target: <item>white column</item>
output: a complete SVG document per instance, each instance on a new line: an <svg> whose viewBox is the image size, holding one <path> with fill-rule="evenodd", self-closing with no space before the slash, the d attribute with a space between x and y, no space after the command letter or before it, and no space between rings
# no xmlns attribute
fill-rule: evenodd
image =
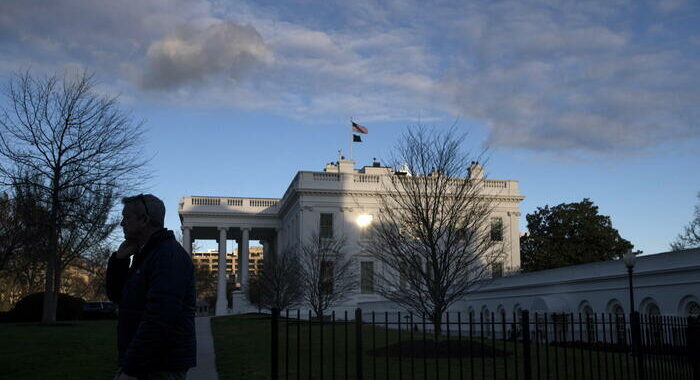
<svg viewBox="0 0 700 380"><path fill-rule="evenodd" d="M281 228L277 228L276 231L276 235L274 249L274 253L272 253L278 257L281 255L282 249L282 241Z"/></svg>
<svg viewBox="0 0 700 380"><path fill-rule="evenodd" d="M246 227L241 228L242 236L241 241L239 246L240 248L239 253L241 257L241 277L240 275L241 290L245 290L247 286L248 281L249 265L249 234L250 228Z"/></svg>
<svg viewBox="0 0 700 380"><path fill-rule="evenodd" d="M268 264L270 258L270 254L269 249L270 251L270 245L268 241L261 240L260 242L262 246L263 262L263 266L267 265L267 262Z"/></svg>
<svg viewBox="0 0 700 380"><path fill-rule="evenodd" d="M183 246L187 253L191 256L192 256L192 246L191 231L191 227L187 226L182 226L181 228L182 232Z"/></svg>
<svg viewBox="0 0 700 380"><path fill-rule="evenodd" d="M226 282L226 254L227 232L227 227L219 227L219 243L217 289L217 293L216 308L215 312L217 316L227 314L227 309Z"/></svg>
<svg viewBox="0 0 700 380"><path fill-rule="evenodd" d="M236 280L235 282L239 284L239 289L242 290L242 285L241 278L243 272L242 267L242 239L238 239L237 242L237 254L236 259L237 267Z"/></svg>

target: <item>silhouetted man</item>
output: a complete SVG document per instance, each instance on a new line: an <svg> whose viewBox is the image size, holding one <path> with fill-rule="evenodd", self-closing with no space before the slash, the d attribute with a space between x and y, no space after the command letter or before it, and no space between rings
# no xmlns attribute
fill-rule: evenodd
<svg viewBox="0 0 700 380"><path fill-rule="evenodd" d="M119 305L118 330L119 373L115 379L185 379L187 371L196 364L196 342L194 322L195 304L194 270L191 258L175 238L173 232L164 228L165 207L161 200L150 194L123 198L122 225L125 240L109 260L106 283L108 297Z"/></svg>

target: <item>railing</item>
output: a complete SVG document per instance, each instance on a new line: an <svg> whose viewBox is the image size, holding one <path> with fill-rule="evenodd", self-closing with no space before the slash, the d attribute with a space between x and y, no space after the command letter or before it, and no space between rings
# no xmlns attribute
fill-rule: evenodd
<svg viewBox="0 0 700 380"><path fill-rule="evenodd" d="M181 203L181 208L188 206L217 206L225 208L245 208L258 209L262 208L267 209L269 208L276 209L279 202L278 199L241 198L204 197L190 197L189 204L185 203Z"/></svg>
<svg viewBox="0 0 700 380"><path fill-rule="evenodd" d="M243 206L243 200L241 199L227 199L227 205L230 206Z"/></svg>
<svg viewBox="0 0 700 380"><path fill-rule="evenodd" d="M251 207L269 207L276 206L278 202L277 200L265 200L251 199L249 202Z"/></svg>
<svg viewBox="0 0 700 380"><path fill-rule="evenodd" d="M485 180L484 183L484 187L489 188L507 188L508 186L508 182L504 180Z"/></svg>
<svg viewBox="0 0 700 380"><path fill-rule="evenodd" d="M220 198L212 198L208 197L204 198L194 197L191 200L191 204L194 205L212 205L219 206L221 202Z"/></svg>
<svg viewBox="0 0 700 380"><path fill-rule="evenodd" d="M340 175L336 173L313 173L313 180L316 181L339 181L340 177Z"/></svg>
<svg viewBox="0 0 700 380"><path fill-rule="evenodd" d="M356 183L379 183L380 181L380 176L376 175L369 175L355 174L353 180Z"/></svg>
<svg viewBox="0 0 700 380"><path fill-rule="evenodd" d="M519 315L447 313L442 317L439 334L429 320L409 313L364 313L358 308L353 315L332 313L321 318L314 318L310 312L286 311L281 316L273 309L271 348L271 378L348 379L563 379L698 379L700 372L698 365L700 350L692 350L697 347L700 322L693 320L689 328L687 318L662 316L618 315L544 314L523 312Z"/></svg>

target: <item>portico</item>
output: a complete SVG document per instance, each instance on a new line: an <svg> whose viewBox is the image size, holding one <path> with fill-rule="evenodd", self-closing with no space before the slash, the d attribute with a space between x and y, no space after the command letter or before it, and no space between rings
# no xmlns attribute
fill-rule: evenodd
<svg viewBox="0 0 700 380"><path fill-rule="evenodd" d="M280 229L280 223L277 217L277 199L214 197L206 197L192 196L182 198L179 209L183 240L183 244L188 253L192 255L192 243L196 240L217 240L219 248L218 261L217 294L215 311L216 315L223 315L227 313L226 280L226 249L228 240L235 240L238 246L240 265L235 277L242 293L247 286L249 269L249 245L251 240L260 241L263 247L263 257L267 258L274 254L278 246L277 242Z"/></svg>

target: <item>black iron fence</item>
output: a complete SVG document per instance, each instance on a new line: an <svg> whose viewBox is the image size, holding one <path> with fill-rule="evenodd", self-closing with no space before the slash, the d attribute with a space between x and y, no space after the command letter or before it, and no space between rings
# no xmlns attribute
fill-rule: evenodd
<svg viewBox="0 0 700 380"><path fill-rule="evenodd" d="M530 313L526 311L516 315L446 313L439 324L411 313L391 312L364 312L358 308L354 313L331 314L317 319L310 312L292 311L272 312L271 371L273 379L521 379L582 379L700 379L700 324L696 319L666 316L558 313Z"/></svg>

